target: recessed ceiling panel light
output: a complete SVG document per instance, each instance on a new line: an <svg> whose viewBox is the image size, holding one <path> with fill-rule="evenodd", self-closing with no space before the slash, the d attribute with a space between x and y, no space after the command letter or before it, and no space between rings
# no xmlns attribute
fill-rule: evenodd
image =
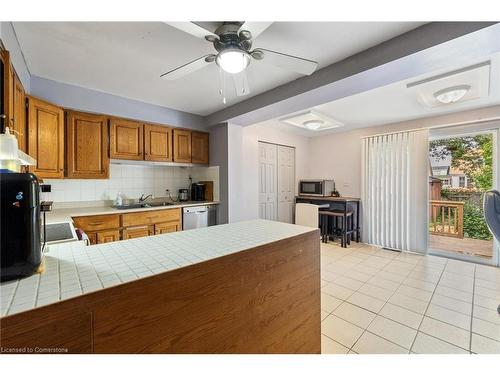
<svg viewBox="0 0 500 375"><path fill-rule="evenodd" d="M468 85L459 85L461 86L456 86L437 91L434 96L440 103L447 104L454 103L462 99L467 93L470 89L472 87Z"/></svg>
<svg viewBox="0 0 500 375"><path fill-rule="evenodd" d="M299 127L305 129L316 131L320 131L333 128L342 127L343 124L322 113L316 110L312 109L306 111L295 114L279 119L282 122Z"/></svg>
<svg viewBox="0 0 500 375"><path fill-rule="evenodd" d="M307 129L312 130L318 130L324 123L324 121L318 120L308 120L310 121L305 121L303 124Z"/></svg>

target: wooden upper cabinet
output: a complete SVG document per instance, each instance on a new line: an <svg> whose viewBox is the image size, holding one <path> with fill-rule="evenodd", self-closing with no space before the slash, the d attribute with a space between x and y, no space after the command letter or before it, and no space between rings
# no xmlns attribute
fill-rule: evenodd
<svg viewBox="0 0 500 375"><path fill-rule="evenodd" d="M64 113L62 108L34 97L28 97L28 154L37 160L37 165L29 169L40 178L64 178Z"/></svg>
<svg viewBox="0 0 500 375"><path fill-rule="evenodd" d="M191 131L187 130L177 129L173 129L173 161L176 162L187 163L191 163Z"/></svg>
<svg viewBox="0 0 500 375"><path fill-rule="evenodd" d="M2 79L3 85L2 90L3 92L2 113L5 117L4 122L5 126L8 126L11 132L17 139L19 148L26 153L27 149L26 109L26 94L23 86L14 69L11 64L9 52L4 50L0 52L0 55L3 67L3 75Z"/></svg>
<svg viewBox="0 0 500 375"><path fill-rule="evenodd" d="M72 111L68 111L66 115L66 175L70 178L81 178L104 179L109 177L108 136L108 128L107 119L105 116L89 114Z"/></svg>
<svg viewBox="0 0 500 375"><path fill-rule="evenodd" d="M197 132L193 131L191 136L192 138L192 163L209 164L209 134L202 132Z"/></svg>
<svg viewBox="0 0 500 375"><path fill-rule="evenodd" d="M11 124L12 132L16 137L18 141L18 145L21 150L25 152L27 151L27 139L26 116L26 94L24 88L21 83L17 75L14 73L12 82L13 88L12 87L13 101L13 116L11 120Z"/></svg>
<svg viewBox="0 0 500 375"><path fill-rule="evenodd" d="M144 127L144 160L157 161L173 161L172 148L172 131L169 127L145 124Z"/></svg>
<svg viewBox="0 0 500 375"><path fill-rule="evenodd" d="M134 121L115 118L110 118L110 157L116 159L139 160L143 160L143 124Z"/></svg>

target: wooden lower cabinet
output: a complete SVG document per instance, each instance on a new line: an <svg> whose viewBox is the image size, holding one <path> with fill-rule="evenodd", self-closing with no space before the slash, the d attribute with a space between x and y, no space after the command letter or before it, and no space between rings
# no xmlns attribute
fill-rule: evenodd
<svg viewBox="0 0 500 375"><path fill-rule="evenodd" d="M98 215L74 217L73 220L75 227L79 228L85 232L89 238L90 244L97 244L150 236L150 235L163 234L182 230L181 208L170 208L172 209L145 211L121 214Z"/></svg>
<svg viewBox="0 0 500 375"><path fill-rule="evenodd" d="M116 214L112 214L110 215L98 215L74 217L73 220L75 227L79 228L85 232L89 238L90 243L93 245L95 244L111 242L120 240L120 215Z"/></svg>
<svg viewBox="0 0 500 375"><path fill-rule="evenodd" d="M123 240L124 240L143 237L149 236L152 232L152 228L146 225L144 226L128 228L124 228L122 232L122 236Z"/></svg>
<svg viewBox="0 0 500 375"><path fill-rule="evenodd" d="M180 222L169 222L165 223L155 224L154 229L154 234L162 234L180 231L181 230L180 226Z"/></svg>
<svg viewBox="0 0 500 375"><path fill-rule="evenodd" d="M120 232L117 228L116 230L111 230L98 232L96 233L97 237L97 243L103 243L119 241L120 239Z"/></svg>

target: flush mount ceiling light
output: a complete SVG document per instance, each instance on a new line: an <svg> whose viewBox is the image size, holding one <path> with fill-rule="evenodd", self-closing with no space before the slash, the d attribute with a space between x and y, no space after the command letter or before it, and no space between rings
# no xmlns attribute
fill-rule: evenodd
<svg viewBox="0 0 500 375"><path fill-rule="evenodd" d="M303 123L304 127L305 127L310 130L318 130L324 123L324 121L320 120L308 120L310 121L306 121Z"/></svg>
<svg viewBox="0 0 500 375"><path fill-rule="evenodd" d="M216 58L216 63L226 72L232 74L236 74L241 72L246 69L250 62L250 56L247 52L237 48L232 48L221 51Z"/></svg>
<svg viewBox="0 0 500 375"><path fill-rule="evenodd" d="M441 103L446 104L454 103L462 99L467 93L470 90L471 86L467 85L459 85L461 86L456 86L443 89L438 91L434 93L434 97Z"/></svg>
<svg viewBox="0 0 500 375"><path fill-rule="evenodd" d="M302 129L306 129L312 131L318 131L316 132L339 127L345 125L324 114L314 109L303 112L297 113L280 119L278 120L284 123L298 127Z"/></svg>

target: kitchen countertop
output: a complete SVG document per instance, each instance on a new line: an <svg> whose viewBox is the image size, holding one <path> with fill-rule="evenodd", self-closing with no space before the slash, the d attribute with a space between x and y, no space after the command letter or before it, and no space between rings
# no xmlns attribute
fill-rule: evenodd
<svg viewBox="0 0 500 375"><path fill-rule="evenodd" d="M68 221L72 221L72 217L96 215L115 214L121 214L135 212L170 209L196 206L203 205L214 205L220 203L217 201L188 201L181 203L175 203L172 205L152 207L146 207L126 209L117 209L110 206L80 207L54 209L54 210L46 213L46 219L48 224L52 223Z"/></svg>
<svg viewBox="0 0 500 375"><path fill-rule="evenodd" d="M327 196L317 196L309 195L311 196L305 195L301 195L294 197L297 199L301 199L320 200L327 201L348 202L358 202L362 200L360 198L352 197L345 197L339 196L341 197Z"/></svg>
<svg viewBox="0 0 500 375"><path fill-rule="evenodd" d="M265 220L253 220L139 238L89 246L85 246L82 241L50 245L44 257L45 271L20 280L4 282L0 284L0 316L7 316L121 284L205 261L313 231L318 229Z"/></svg>

